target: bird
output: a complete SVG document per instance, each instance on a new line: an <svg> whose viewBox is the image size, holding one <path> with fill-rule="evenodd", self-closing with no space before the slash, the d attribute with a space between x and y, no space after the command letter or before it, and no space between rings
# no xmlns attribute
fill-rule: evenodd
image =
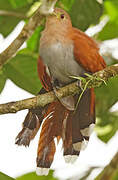
<svg viewBox="0 0 118 180"><path fill-rule="evenodd" d="M37 169L36 171L38 175L47 175L53 161L56 150L57 145L62 138L63 154L66 162L74 162L79 155L81 150L85 148L88 143L90 135L94 127L95 123L95 99L94 88L86 89L78 104L78 99L79 95L69 96L60 99L57 97L58 100L51 103L42 108L39 107L30 109L27 115L23 124L23 128L16 138L16 144L21 145L29 146L30 142L36 135L39 129L41 129L37 153ZM75 81L74 77L85 77L85 73L92 74L105 68L106 64L103 58L99 52L99 48L96 42L90 37L80 30L72 26L71 18L68 13L64 10L59 8L55 8L53 14L46 16L46 21L45 28L41 34L40 43L38 63L37 62L38 75L42 85L42 90L38 93L41 94L46 92L53 91L57 96L56 91L60 88Z"/></svg>

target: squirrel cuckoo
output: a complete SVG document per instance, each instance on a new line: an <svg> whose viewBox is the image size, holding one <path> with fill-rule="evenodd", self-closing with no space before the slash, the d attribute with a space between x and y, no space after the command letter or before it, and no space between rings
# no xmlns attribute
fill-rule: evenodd
<svg viewBox="0 0 118 180"><path fill-rule="evenodd" d="M53 162L54 155L56 150L55 139L57 139L57 143L61 138L63 142L64 156L66 162L73 162L87 143L93 127L95 123L95 102L94 89L92 88L85 91L76 109L75 108L78 99L78 95L65 97L42 108L30 109L23 124L23 129L18 135L15 142L19 145L29 146L30 140L34 138L40 126L41 126L41 130L39 142L38 146L37 159L37 174L44 175L48 174L48 170ZM56 89L72 82L76 80L71 77L74 76L85 76L84 73L93 73L103 69L106 65L103 59L99 53L99 49L94 41L84 33L78 29L72 27L71 20L68 14L63 10L56 7L52 15L47 16L46 21L45 29L42 33L40 41L40 56L38 60L38 74L43 87L39 94L41 94L47 91L55 90L54 91L56 95Z"/></svg>

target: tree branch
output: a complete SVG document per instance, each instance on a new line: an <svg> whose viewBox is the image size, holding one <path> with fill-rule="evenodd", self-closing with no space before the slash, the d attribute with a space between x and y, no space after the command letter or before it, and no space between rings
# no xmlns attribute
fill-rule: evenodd
<svg viewBox="0 0 118 180"><path fill-rule="evenodd" d="M118 170L118 151L111 161L104 169L100 174L95 180L112 180L115 172Z"/></svg>
<svg viewBox="0 0 118 180"><path fill-rule="evenodd" d="M30 18L28 23L24 25L23 29L22 30L18 36L16 38L9 46L9 47L4 50L0 55L0 70L4 64L7 63L10 58L12 58L13 55L16 54L17 51L21 46L33 33L37 26L41 24L43 19L44 19L44 16L40 14L39 8L34 15L35 16L33 16Z"/></svg>
<svg viewBox="0 0 118 180"><path fill-rule="evenodd" d="M77 84L77 82L75 82L59 89L57 92L57 94L58 98L62 98L68 96L68 95L72 95L77 94L81 92L82 87L83 89L87 82L88 83L87 88L93 88L101 86L104 82L108 81L108 79L117 75L118 75L118 64L117 64L110 66L101 71L97 72L98 73L93 74L93 76L85 78L86 82L83 81L81 87L81 88L80 88ZM18 111L26 109L34 108L38 106L40 107L44 107L45 105L50 103L56 100L57 98L52 91L41 95L39 95L35 97L22 100L14 102L10 102L5 104L1 104L0 107L0 114L12 113L16 113Z"/></svg>
<svg viewBox="0 0 118 180"><path fill-rule="evenodd" d="M41 1L42 3L40 7L35 13L29 20L27 24L25 24L21 32L16 38L9 46L9 47L4 50L0 55L0 70L4 64L7 63L10 58L12 58L13 55L16 54L17 51L21 46L33 33L37 26L41 25L45 17L45 15L47 15L51 13L52 13L52 12L54 8L54 6L57 0L43 0Z"/></svg>
<svg viewBox="0 0 118 180"><path fill-rule="evenodd" d="M12 11L0 10L0 16L11 16L23 19L29 18L27 16L17 12Z"/></svg>

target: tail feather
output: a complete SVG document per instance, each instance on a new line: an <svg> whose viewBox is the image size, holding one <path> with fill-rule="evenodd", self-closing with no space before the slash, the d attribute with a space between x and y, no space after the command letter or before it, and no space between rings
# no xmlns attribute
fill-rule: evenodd
<svg viewBox="0 0 118 180"><path fill-rule="evenodd" d="M74 163L79 155L80 153L80 151L76 151L73 147L72 140L72 120L73 112L70 112L68 109L67 111L66 109L64 118L63 123L63 128L62 130L63 134L62 138L63 142L64 153L63 151L64 158L66 163Z"/></svg>
<svg viewBox="0 0 118 180"><path fill-rule="evenodd" d="M20 145L29 146L30 142L36 135L38 131L43 120L44 114L46 113L48 106L48 105L44 107L46 108L38 108L40 107L29 109L29 110L27 114L23 123L23 127L22 129L17 136L15 142L15 144ZM42 94L46 92L43 88L42 88L39 94Z"/></svg>
<svg viewBox="0 0 118 180"><path fill-rule="evenodd" d="M88 127L89 125L94 124L95 124L95 100L94 89L92 88L90 89L89 89L86 91L85 92L82 97L78 105L77 116L78 114L79 119L80 129L84 129Z"/></svg>
<svg viewBox="0 0 118 180"><path fill-rule="evenodd" d="M38 131L40 127L41 122L41 118L40 120L39 117L31 110L33 109L30 109L27 115L23 124L23 128L17 136L16 139L15 143L19 145L29 146L31 140L34 138Z"/></svg>
<svg viewBox="0 0 118 180"><path fill-rule="evenodd" d="M79 151L79 150L83 149L85 148L83 147L87 145L87 141L89 141L89 137L92 131L95 124L95 104L94 89L92 88L93 89L88 89L83 95L79 103L76 111L73 116L72 121L72 140L74 149ZM75 96L75 101L77 98L77 96Z"/></svg>
<svg viewBox="0 0 118 180"><path fill-rule="evenodd" d="M56 136L58 141L59 140L62 133L62 125L63 119L65 108L63 108L63 105L58 101L56 102L54 102L49 105L47 112L44 117L44 120L41 131L40 136L38 147L37 158L37 166L40 167L50 167L54 157L55 152L55 148L54 139Z"/></svg>
<svg viewBox="0 0 118 180"><path fill-rule="evenodd" d="M54 140L53 139L50 143L44 146L43 146L42 150L40 147L40 143L38 147L37 160L37 167L44 168L50 168L51 165L53 161L55 152L56 150L56 148Z"/></svg>
<svg viewBox="0 0 118 180"><path fill-rule="evenodd" d="M93 108L91 111L90 107L94 108L93 98L91 102L91 90L87 90L81 100L77 108L76 112L68 110L68 109L59 102L61 101L54 102L49 105L46 113L44 117L44 120L41 131L40 136L37 155L37 167L48 168L50 167L53 161L54 155L56 150L54 142L54 138L57 137L58 139L62 138L63 142L64 154L63 152L64 156L66 162L74 162L79 155L81 150L86 146L89 139L90 132L90 128L95 122L95 117ZM77 102L78 96L74 96L75 102Z"/></svg>
<svg viewBox="0 0 118 180"><path fill-rule="evenodd" d="M89 140L89 137L95 123L95 105L94 90L92 89L88 89L83 95L80 101L76 110L77 111L73 111L68 109L59 101L54 102L48 105L44 108L40 108L30 109L27 115L23 124L23 128L22 130L18 135L16 140L16 144L21 145L25 145L25 146L29 145L30 141L34 138L37 132L41 125L41 130L38 147L37 154L37 174L43 175L48 173L48 169L49 169L53 161L56 148L54 139L56 136L57 140L57 144L59 141L61 137L62 139L64 152L63 152L65 159L66 162L74 162L79 155L81 150L86 146ZM75 103L77 103L78 97L78 95L75 95L74 98ZM43 91L39 93L44 93Z"/></svg>

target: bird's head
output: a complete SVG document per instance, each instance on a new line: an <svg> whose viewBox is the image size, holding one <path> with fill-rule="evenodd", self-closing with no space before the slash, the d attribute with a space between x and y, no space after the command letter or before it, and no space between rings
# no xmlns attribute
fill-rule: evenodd
<svg viewBox="0 0 118 180"><path fill-rule="evenodd" d="M66 28L72 27L70 16L69 17L68 13L63 10L59 8L55 8L53 13L51 15L47 16L46 25L48 26L52 26L52 28L56 26L57 28L61 27L60 28L68 27Z"/></svg>

